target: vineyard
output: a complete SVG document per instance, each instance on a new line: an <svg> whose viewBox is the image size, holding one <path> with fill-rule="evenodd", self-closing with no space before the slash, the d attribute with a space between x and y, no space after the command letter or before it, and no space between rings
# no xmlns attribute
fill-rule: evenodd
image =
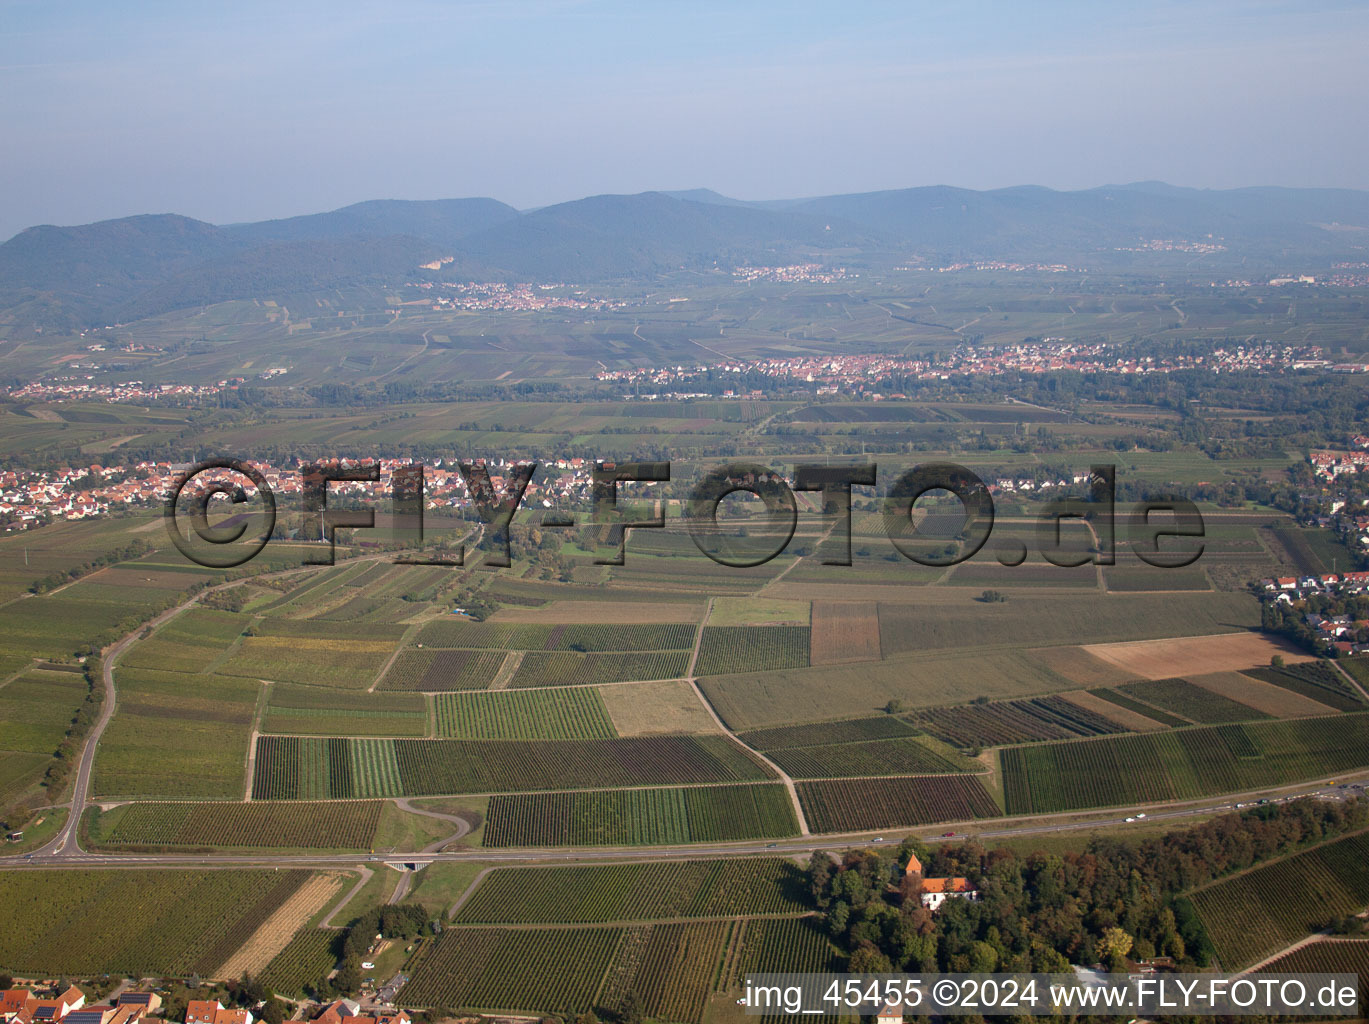
<svg viewBox="0 0 1369 1024"><path fill-rule="evenodd" d="M393 650L393 642L377 640L356 640L315 637L276 637L254 636L244 638L238 648L217 670L222 674L280 681L363 689L370 684Z"/></svg>
<svg viewBox="0 0 1369 1024"><path fill-rule="evenodd" d="M810 828L816 832L840 832L996 817L1002 813L977 777L969 776L932 776L928 777L872 778L797 783L797 788Z"/></svg>
<svg viewBox="0 0 1369 1024"><path fill-rule="evenodd" d="M425 625L416 640L426 647L455 647L534 651L643 651L684 650L692 648L696 626L688 624L554 625L474 623L454 621L437 621Z"/></svg>
<svg viewBox="0 0 1369 1024"><path fill-rule="evenodd" d="M1332 665L1324 661L1312 661L1288 665L1282 668L1263 668L1246 670L1245 674L1302 695L1341 711L1359 711L1364 709L1364 703L1362 699Z"/></svg>
<svg viewBox="0 0 1369 1024"><path fill-rule="evenodd" d="M209 978L264 920L312 877L304 870L231 870L199 872L176 870L55 870L0 873L0 906L5 906L6 922L0 933L0 961L8 969L46 976L69 975L88 977L106 973L137 976L149 973L176 976L199 973Z"/></svg>
<svg viewBox="0 0 1369 1024"><path fill-rule="evenodd" d="M456 921L463 924L587 924L618 921L799 913L805 910L800 894L805 890L802 873L791 861L775 858L760 859L747 858L731 860L680 861L565 867L499 868L489 874L460 909Z"/></svg>
<svg viewBox="0 0 1369 1024"><path fill-rule="evenodd" d="M786 790L781 785L769 784L519 795L494 797L490 800L484 836L485 847L670 845L684 843L787 837L798 833L797 821Z"/></svg>
<svg viewBox="0 0 1369 1024"><path fill-rule="evenodd" d="M750 746L767 752L787 748L882 739L916 735L916 730L897 717L885 716L755 730L739 734L739 738Z"/></svg>
<svg viewBox="0 0 1369 1024"><path fill-rule="evenodd" d="M147 803L126 805L102 814L97 825L100 845L287 848L368 850L373 847L382 806L379 801L335 803Z"/></svg>
<svg viewBox="0 0 1369 1024"><path fill-rule="evenodd" d="M1169 711L1200 724L1217 724L1271 718L1271 716L1182 679L1169 679L1152 682L1140 682L1118 686L1118 690L1146 703Z"/></svg>
<svg viewBox="0 0 1369 1024"><path fill-rule="evenodd" d="M312 988L330 973L337 961L337 949L341 932L329 929L306 928L294 937L291 941L268 965L258 976L258 980L268 991L292 998L301 998L306 988Z"/></svg>
<svg viewBox="0 0 1369 1024"><path fill-rule="evenodd" d="M695 1024L702 1021L708 999L714 990L719 964L742 924L733 920L655 925L648 929L633 971L611 992L606 992L604 1003L609 1006L622 1005L618 991L632 991L638 995L644 1012L654 1019Z"/></svg>
<svg viewBox="0 0 1369 1024"><path fill-rule="evenodd" d="M423 649L406 648L402 650L385 674L378 687L381 691L425 691L432 692L486 689L497 675L507 656L503 651L478 650Z"/></svg>
<svg viewBox="0 0 1369 1024"><path fill-rule="evenodd" d="M729 988L748 974L779 972L815 973L833 970L835 965L835 949L815 917L746 921L735 969L727 979Z"/></svg>
<svg viewBox="0 0 1369 1024"><path fill-rule="evenodd" d="M408 984L400 991L399 1002L407 1006L438 1006L474 1010L575 1015L595 1006L607 971L623 939L623 928L527 929L447 928L416 967Z"/></svg>
<svg viewBox="0 0 1369 1024"><path fill-rule="evenodd" d="M514 688L581 685L626 681L681 678L686 674L690 655L689 651L583 653L582 652L530 652L524 655L510 685Z"/></svg>
<svg viewBox="0 0 1369 1024"><path fill-rule="evenodd" d="M1362 833L1333 841L1221 881L1190 894L1225 969L1233 970L1254 962L1327 925L1332 918L1360 913L1369 901L1369 834Z"/></svg>
<svg viewBox="0 0 1369 1024"><path fill-rule="evenodd" d="M837 743L806 747L791 747L769 752L768 756L794 779L844 778L883 775L903 775L982 770L982 765L958 757L954 760L935 751L917 737L902 737L893 739Z"/></svg>
<svg viewBox="0 0 1369 1024"><path fill-rule="evenodd" d="M1236 792L1289 783L1369 763L1369 715L1359 714L1325 718L1208 726L1165 733L1137 734L1066 743L1006 748L1000 753L1008 814L1060 811L1121 804L1197 798L1223 792Z"/></svg>
<svg viewBox="0 0 1369 1024"><path fill-rule="evenodd" d="M695 672L701 676L804 667L809 664L810 628L802 626L705 626Z"/></svg>
<svg viewBox="0 0 1369 1024"><path fill-rule="evenodd" d="M1318 941L1302 947L1265 965L1258 973L1280 974L1319 973L1357 974L1360 978L1359 997L1361 1009L1369 1003L1369 942L1364 939Z"/></svg>
<svg viewBox="0 0 1369 1024"><path fill-rule="evenodd" d="M932 707L918 711L908 716L911 722L939 739L959 747L968 748L1047 740L1100 735L1125 731L1117 724L1060 696L1043 697L965 705Z"/></svg>
<svg viewBox="0 0 1369 1024"><path fill-rule="evenodd" d="M1160 709L1128 696L1119 689L1107 688L1095 688L1087 691L1090 695L1142 716L1162 725L1172 728L1190 724L1188 720Z"/></svg>
<svg viewBox="0 0 1369 1024"><path fill-rule="evenodd" d="M720 736L667 736L559 741L358 739L262 736L258 740L253 783L253 799L310 799L379 797L734 782L767 779L767 771L736 745Z"/></svg>
<svg viewBox="0 0 1369 1024"><path fill-rule="evenodd" d="M491 693L458 693L438 694L435 699L438 736L471 739L613 739L617 733L597 691L588 687L562 690L503 691Z"/></svg>
<svg viewBox="0 0 1369 1024"><path fill-rule="evenodd" d="M710 998L718 991L736 991L748 972L825 972L835 967L836 951L812 917L730 919L609 927L529 928L449 927L413 971L411 982L400 992L399 1003L408 1006L441 1006L468 1011L577 1014L591 1008L617 1012L630 992L637 996L648 1018L682 1024L702 1024Z"/></svg>

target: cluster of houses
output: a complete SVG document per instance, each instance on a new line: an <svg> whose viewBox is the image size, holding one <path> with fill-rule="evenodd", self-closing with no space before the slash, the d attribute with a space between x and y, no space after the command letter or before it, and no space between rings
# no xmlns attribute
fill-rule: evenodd
<svg viewBox="0 0 1369 1024"><path fill-rule="evenodd" d="M1353 438L1352 443L1355 447L1351 450L1321 450L1309 452L1309 457L1314 475L1320 479L1331 481L1342 475L1357 473L1369 468L1369 436L1360 435Z"/></svg>
<svg viewBox="0 0 1369 1024"><path fill-rule="evenodd" d="M71 986L55 997L41 998L26 988L12 988L0 993L0 1021L4 1024L136 1024L144 1017L156 1012L161 1007L161 998L153 992L123 992L113 1003L87 1006L85 994L75 986Z"/></svg>
<svg viewBox="0 0 1369 1024"><path fill-rule="evenodd" d="M144 1018L156 1015L162 1006L161 997L153 992L130 991L122 993L111 1003L86 1006L85 994L74 985L55 997L39 998L28 988L14 988L0 992L0 1024L136 1024ZM327 1005L313 1018L314 1024L412 1024L410 1016L403 1010L369 1015L363 1014L360 1004L352 999L339 999ZM249 1009L225 1008L218 1000L191 1000L187 1006L183 1024L254 1024L254 1016Z"/></svg>
<svg viewBox="0 0 1369 1024"><path fill-rule="evenodd" d="M1268 578L1261 581L1263 589L1277 603L1292 605L1314 594L1358 594L1369 591L1369 572L1359 571L1317 576ZM1360 636L1369 630L1369 620L1356 620L1348 615L1323 616L1315 612L1308 612L1303 619L1329 651L1333 650L1339 655L1369 654L1369 643L1361 642Z"/></svg>
<svg viewBox="0 0 1369 1024"><path fill-rule="evenodd" d="M26 528L51 519L83 519L103 515L115 509L160 506L188 465L162 462L141 462L131 465L64 467L50 471L0 471L0 523ZM530 482L521 503L526 507L588 500L592 485L592 460L573 458L546 463L542 479ZM463 506L467 500L467 489L454 460L438 459L424 466L424 494L428 509ZM382 459L379 482L341 482L331 485L332 494L382 499L391 496L394 470L413 463L408 459ZM284 468L253 462L276 496L302 494L303 484L298 461ZM513 462L497 459L488 462L492 485L501 493ZM342 465L359 465L360 459L339 459ZM244 490L253 497L250 485Z"/></svg>

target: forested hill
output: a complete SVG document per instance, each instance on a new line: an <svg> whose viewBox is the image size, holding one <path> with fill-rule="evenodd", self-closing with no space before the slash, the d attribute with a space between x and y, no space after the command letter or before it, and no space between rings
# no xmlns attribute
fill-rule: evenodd
<svg viewBox="0 0 1369 1024"><path fill-rule="evenodd" d="M360 283L394 284L423 275L418 264L449 257L439 276L462 279L585 282L652 279L677 270L710 272L747 264L811 261L878 268L909 261L1004 260L1122 266L1138 255L1169 251L1184 266L1200 256L1206 267L1256 266L1278 272L1301 262L1369 259L1369 191L1263 188L1211 191L1141 183L1067 192L1029 186L982 192L942 186L795 200L743 202L706 190L597 196L522 213L494 199L365 202L326 213L222 227L171 214L137 216L77 227L31 227L0 245L0 309L6 322L70 327L124 320L232 298L269 297Z"/></svg>

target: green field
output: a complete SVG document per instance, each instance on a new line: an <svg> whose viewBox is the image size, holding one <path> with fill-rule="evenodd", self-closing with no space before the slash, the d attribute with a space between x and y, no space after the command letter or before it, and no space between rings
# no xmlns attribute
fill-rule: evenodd
<svg viewBox="0 0 1369 1024"><path fill-rule="evenodd" d="M625 681L680 678L685 675L689 661L689 651L671 652L607 652L589 653L567 652L529 652L524 654L510 684L513 688L579 685Z"/></svg>
<svg viewBox="0 0 1369 1024"><path fill-rule="evenodd" d="M977 776L931 776L922 777L844 779L831 781L799 782L797 788L810 828L815 832L841 832L996 817L1002 812Z"/></svg>
<svg viewBox="0 0 1369 1024"><path fill-rule="evenodd" d="M302 870L141 870L54 870L44 871L0 872L0 904L6 908L7 926L0 935L0 965L17 972L88 977L106 973L214 976L217 970L275 909L309 880L310 872Z"/></svg>
<svg viewBox="0 0 1369 1024"><path fill-rule="evenodd" d="M99 814L91 829L93 840L105 847L284 848L369 850L374 847L382 806L381 801L349 801L328 803L279 803L261 802L239 803L147 803L123 805Z"/></svg>
<svg viewBox="0 0 1369 1024"><path fill-rule="evenodd" d="M541 868L499 868L487 876L461 907L454 921L459 924L585 924L679 918L800 913L806 911L801 873L790 860L749 858L733 860L712 860Z"/></svg>
<svg viewBox="0 0 1369 1024"><path fill-rule="evenodd" d="M731 742L719 736L680 736L548 741L490 740L411 740L284 737L263 736L258 741L253 788L253 799L322 799L507 792L749 781L768 778L767 770Z"/></svg>
<svg viewBox="0 0 1369 1024"><path fill-rule="evenodd" d="M267 966L256 978L269 991L291 998L301 998L306 988L311 988L330 973L338 960L337 949L340 932L331 929L307 928L296 935L285 948Z"/></svg>
<svg viewBox="0 0 1369 1024"><path fill-rule="evenodd" d="M809 664L809 626L704 626L696 670L697 675L713 675L743 672L753 672L802 667Z"/></svg>
<svg viewBox="0 0 1369 1024"><path fill-rule="evenodd" d="M1224 792L1239 792L1280 785L1359 767L1369 762L1369 714L1349 714L1338 717L1213 726L1003 749L1001 756L1007 813L1013 814L1041 813L1125 804L1191 799Z"/></svg>
<svg viewBox="0 0 1369 1024"><path fill-rule="evenodd" d="M448 928L442 933L397 998L402 1006L441 1006L473 1010L573 1014L595 1006L607 972L624 938L620 927L545 930L474 928Z"/></svg>
<svg viewBox="0 0 1369 1024"><path fill-rule="evenodd" d="M93 792L100 797L112 796L175 799L240 799L243 794L245 767L253 713L260 686L253 681L213 675L191 675L145 669L120 668L114 673L119 696L116 713L100 742L93 775Z"/></svg>
<svg viewBox="0 0 1369 1024"><path fill-rule="evenodd" d="M524 739L528 740L613 739L617 734L599 693L591 688L440 694L434 697L438 736L465 739Z"/></svg>
<svg viewBox="0 0 1369 1024"><path fill-rule="evenodd" d="M637 846L787 837L798 834L798 823L785 787L774 784L494 796L490 800L483 844L488 847L559 846Z"/></svg>

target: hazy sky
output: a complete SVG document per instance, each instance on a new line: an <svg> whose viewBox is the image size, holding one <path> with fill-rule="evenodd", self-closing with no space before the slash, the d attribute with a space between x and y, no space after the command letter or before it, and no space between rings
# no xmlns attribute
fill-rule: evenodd
<svg viewBox="0 0 1369 1024"><path fill-rule="evenodd" d="M1302 2L857 3L613 2L286 3L86 2L0 0L0 239L36 222L68 224L145 212L177 212L221 223L320 211L367 198L429 198L488 195L525 208L598 193L707 186L741 198L773 198L943 183L979 188L1029 183L1068 189L1149 178L1206 187L1270 184L1369 187L1369 140L1362 103L1369 90L1369 5Z"/></svg>

